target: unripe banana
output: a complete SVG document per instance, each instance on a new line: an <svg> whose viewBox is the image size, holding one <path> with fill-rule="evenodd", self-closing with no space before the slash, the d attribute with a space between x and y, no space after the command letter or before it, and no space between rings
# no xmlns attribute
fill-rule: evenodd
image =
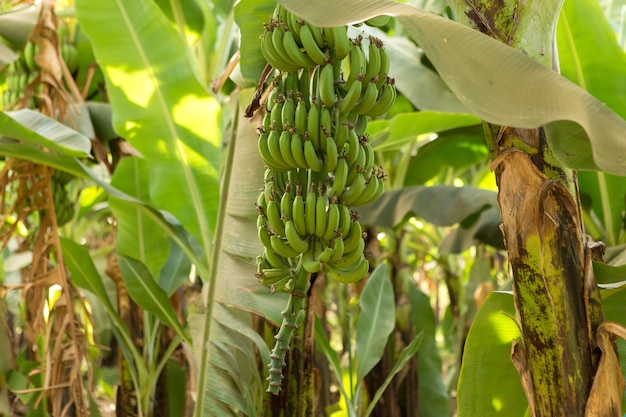
<svg viewBox="0 0 626 417"><path fill-rule="evenodd" d="M351 206L354 207L363 205L368 204L376 200L382 194L383 186L382 182L376 175L372 175L367 182L367 183L361 194L356 200L351 203Z"/></svg>
<svg viewBox="0 0 626 417"><path fill-rule="evenodd" d="M313 100L310 107L308 112L307 123L307 129L308 139L312 142L313 146L316 150L320 148L320 108L316 100ZM306 143L306 137L305 140Z"/></svg>
<svg viewBox="0 0 626 417"><path fill-rule="evenodd" d="M277 236L275 235L270 236L272 249L279 255L283 257L288 259L295 258L301 254L294 249L287 243Z"/></svg>
<svg viewBox="0 0 626 417"><path fill-rule="evenodd" d="M382 87L383 84L385 84L389 75L390 63L390 59L385 47L379 48L380 62L380 67L378 77L378 79L376 83L378 88Z"/></svg>
<svg viewBox="0 0 626 417"><path fill-rule="evenodd" d="M355 130L350 130L348 135L347 144L348 148L348 152L346 156L348 165L352 167L357 159L360 151L360 147L359 140L358 136Z"/></svg>
<svg viewBox="0 0 626 417"><path fill-rule="evenodd" d="M350 88L353 82L359 79L363 79L364 71L365 73L366 61L365 57L359 38L353 44L350 49L349 56L350 67L350 71L347 79L346 80L346 88Z"/></svg>
<svg viewBox="0 0 626 417"><path fill-rule="evenodd" d="M378 39L370 36L369 40L370 40L368 48L368 59L364 76L364 82L370 82L379 75L381 64L380 52L379 50L382 42ZM377 77L374 82L378 81Z"/></svg>
<svg viewBox="0 0 626 417"><path fill-rule="evenodd" d="M391 17L386 15L380 15L371 18L365 21L364 23L369 26L374 27L382 27L389 23Z"/></svg>
<svg viewBox="0 0 626 417"><path fill-rule="evenodd" d="M285 236L285 227L281 217L280 209L278 203L272 198L267 204L266 216L269 226L274 233L280 236Z"/></svg>
<svg viewBox="0 0 626 417"><path fill-rule="evenodd" d="M292 92L289 92L282 105L281 112L281 120L283 127L288 126L285 130L287 130L291 127L295 127L295 118L296 104L293 98Z"/></svg>
<svg viewBox="0 0 626 417"><path fill-rule="evenodd" d="M270 113L272 126L272 129L276 130L278 133L282 132L283 128L282 112L282 108L284 104L285 99L284 95L280 94L272 106L272 109Z"/></svg>
<svg viewBox="0 0 626 417"><path fill-rule="evenodd" d="M308 23L306 25L311 32L315 41L319 48L323 50L327 47L323 33L322 29L318 27Z"/></svg>
<svg viewBox="0 0 626 417"><path fill-rule="evenodd" d="M376 102L366 113L369 117L376 117L381 115L388 111L394 103L396 99L396 90L395 86L388 84L383 84L379 92L379 95Z"/></svg>
<svg viewBox="0 0 626 417"><path fill-rule="evenodd" d="M344 26L339 26L331 28L332 37L334 41L334 45L332 45L332 53L335 61L340 61L347 57L349 53L350 49L350 41L347 34L347 28Z"/></svg>
<svg viewBox="0 0 626 417"><path fill-rule="evenodd" d="M300 34L300 38L304 49L309 57L318 65L323 65L328 62L330 58L320 47L316 42L316 41L309 25L305 23L305 25L301 27Z"/></svg>
<svg viewBox="0 0 626 417"><path fill-rule="evenodd" d="M320 236L323 240L328 241L336 237L339 228L340 222L340 210L339 210L336 198L333 198L328 206L328 209L326 215L326 228L322 236Z"/></svg>
<svg viewBox="0 0 626 417"><path fill-rule="evenodd" d="M307 232L305 210L305 205L303 196L301 194L301 189L299 195L297 191L297 193L292 204L292 214L294 227L296 231L299 236L304 237L308 234ZM287 226L286 228L286 234L287 232Z"/></svg>
<svg viewBox="0 0 626 417"><path fill-rule="evenodd" d="M315 235L321 238L325 234L327 222L327 213L326 213L329 200L327 196L321 192L321 189L318 193L316 200L315 221Z"/></svg>
<svg viewBox="0 0 626 417"><path fill-rule="evenodd" d="M343 238L347 237L351 230L352 218L351 213L349 207L342 203L338 203L337 205L340 213L339 232Z"/></svg>
<svg viewBox="0 0 626 417"><path fill-rule="evenodd" d="M359 172L351 186L348 188L341 194L340 199L343 203L351 207L356 200L360 197L365 187L365 180L363 174Z"/></svg>
<svg viewBox="0 0 626 417"><path fill-rule="evenodd" d="M266 247L271 247L270 234L267 227L267 220L265 216L259 215L257 219L257 226L258 238L261 243Z"/></svg>
<svg viewBox="0 0 626 417"><path fill-rule="evenodd" d="M323 168L322 162L318 156L316 151L311 140L305 140L304 145L304 153L305 157L308 167L311 171L317 172L321 172Z"/></svg>
<svg viewBox="0 0 626 417"><path fill-rule="evenodd" d="M321 242L320 245L317 245L316 248L317 249L314 254L315 258L316 261L322 265L330 260L331 256L332 256L333 250L332 246L328 246L322 247Z"/></svg>
<svg viewBox="0 0 626 417"><path fill-rule="evenodd" d="M271 130L268 136L267 141L268 146L270 154L274 161L285 171L290 168L290 166L283 157L280 146L280 137L283 133L280 133L276 130Z"/></svg>
<svg viewBox="0 0 626 417"><path fill-rule="evenodd" d="M350 253L358 249L360 243L363 239L363 235L362 228L361 224L356 220L351 223L349 234L348 232L347 236L344 232L344 253Z"/></svg>
<svg viewBox="0 0 626 417"><path fill-rule="evenodd" d="M369 179L369 174L372 170L375 162L375 154L373 149L369 142L365 142L367 143L361 145L364 152L365 157L362 169L367 172L368 177Z"/></svg>
<svg viewBox="0 0 626 417"><path fill-rule="evenodd" d="M309 235L314 235L316 230L316 218L315 220L316 212L316 205L317 195L315 189L315 185L312 183L311 188L307 194L305 205L305 214L306 230Z"/></svg>
<svg viewBox="0 0 626 417"><path fill-rule="evenodd" d="M325 148L326 156L324 167L326 172L333 172L337 168L338 160L338 151L337 146L332 136L327 136L325 139L326 144Z"/></svg>
<svg viewBox="0 0 626 417"><path fill-rule="evenodd" d="M348 90L343 98L339 102L339 111L342 113L350 113L358 101L361 96L362 88L362 82L357 79L352 82Z"/></svg>
<svg viewBox="0 0 626 417"><path fill-rule="evenodd" d="M304 152L304 143L302 139L301 135L296 132L291 135L290 148L292 156L296 164L295 166L299 168L304 169L308 168L308 164L305 157Z"/></svg>
<svg viewBox="0 0 626 417"><path fill-rule="evenodd" d="M283 40L285 32L284 28L282 24L277 24L274 28L272 35L272 43L277 55L281 62L285 63L288 66L293 65L299 68L300 67L299 63L293 61L287 53L285 49Z"/></svg>
<svg viewBox="0 0 626 417"><path fill-rule="evenodd" d="M299 95L297 98L305 102L305 104L308 104L310 93L311 73L309 68L305 68L299 73L298 84L298 89Z"/></svg>
<svg viewBox="0 0 626 417"><path fill-rule="evenodd" d="M279 255L272 249L266 247L264 250L263 257L270 266L272 268L279 268L288 269L290 266L287 260L283 257Z"/></svg>
<svg viewBox="0 0 626 417"><path fill-rule="evenodd" d="M346 250L346 239L343 240L344 248L344 252L342 257L336 260L331 260L333 265L338 268L347 268L365 258L364 252L365 246L365 240L361 237L357 242L355 248L351 251Z"/></svg>
<svg viewBox="0 0 626 417"><path fill-rule="evenodd" d="M269 138L267 133L263 133L259 138L258 143L258 149L266 166L272 169L277 170L284 170L288 167L281 161L276 161L272 155L269 149ZM277 134L276 131L271 131L273 132Z"/></svg>
<svg viewBox="0 0 626 417"><path fill-rule="evenodd" d="M306 70L307 68L314 67L317 65L310 57L310 56L301 50L296 40L293 32L288 31L283 34L283 41L285 50L290 58L297 64Z"/></svg>
<svg viewBox="0 0 626 417"><path fill-rule="evenodd" d="M289 12L288 14L288 18L286 23L288 24L289 30L293 35L293 37L298 44L302 43L301 42L300 35L300 30L304 23L299 17Z"/></svg>
<svg viewBox="0 0 626 417"><path fill-rule="evenodd" d="M35 57L37 53L38 49L36 45L32 42L28 41L25 46L23 55L26 65L28 71L37 71L38 67L35 62Z"/></svg>
<svg viewBox="0 0 626 417"><path fill-rule="evenodd" d="M337 165L334 171L334 176L333 181L330 192L330 196L334 196L338 197L345 190L349 167L347 162L345 158L341 157L342 158L338 158Z"/></svg>
<svg viewBox="0 0 626 417"><path fill-rule="evenodd" d="M339 120L335 128L334 137L335 142L337 146L339 152L341 153L347 140L350 128L350 124L348 119L347 114L340 112L339 116Z"/></svg>
<svg viewBox="0 0 626 417"><path fill-rule="evenodd" d="M288 185L286 190L284 194L282 195L280 203L280 216L284 223L289 220L293 218L292 208L293 204L293 197L290 191L290 186Z"/></svg>
<svg viewBox="0 0 626 417"><path fill-rule="evenodd" d="M327 277L340 283L344 283L344 284L357 282L365 276L369 270L369 260L363 259L358 263L351 267L344 269L335 268L331 263L324 263L324 272Z"/></svg>
<svg viewBox="0 0 626 417"><path fill-rule="evenodd" d="M294 222L290 220L285 224L286 237L290 247L301 254L309 250L310 243L309 239L305 239L301 238L298 232ZM301 219L304 220L304 217Z"/></svg>
<svg viewBox="0 0 626 417"><path fill-rule="evenodd" d="M290 169L298 168L299 166L294 157L291 150L291 140L292 140L290 132L285 130L279 135L279 143L280 153L283 160Z"/></svg>
<svg viewBox="0 0 626 417"><path fill-rule="evenodd" d="M322 66L319 76L318 96L322 101L325 106L330 109L334 107L336 98L335 89L334 69L333 64L329 63Z"/></svg>
<svg viewBox="0 0 626 417"><path fill-rule="evenodd" d="M302 266L308 273L316 273L320 271L321 267L320 262L315 259L314 252L314 248L317 243L310 245L309 250L303 253L301 260Z"/></svg>
<svg viewBox="0 0 626 417"><path fill-rule="evenodd" d="M272 41L273 37L273 31L267 31L262 35L260 44L262 53L267 62L273 67L282 71L295 71L300 68L289 61L283 60L275 49Z"/></svg>
<svg viewBox="0 0 626 417"><path fill-rule="evenodd" d="M257 277L259 281L262 285L271 286L288 277L291 277L291 270L284 268L265 268L259 273L257 273Z"/></svg>
<svg viewBox="0 0 626 417"><path fill-rule="evenodd" d="M302 135L306 132L307 128L307 116L308 112L306 102L302 99L298 99L295 111L294 119L296 132L300 135Z"/></svg>
<svg viewBox="0 0 626 417"><path fill-rule="evenodd" d="M342 258L344 254L344 243L342 238L338 238L333 240L332 245L333 250L330 258L329 261L330 262L336 261Z"/></svg>
<svg viewBox="0 0 626 417"><path fill-rule="evenodd" d="M365 88L360 98L353 108L351 112L355 114L362 115L366 114L373 106L376 102L378 97L378 90L377 85L373 82L369 82Z"/></svg>

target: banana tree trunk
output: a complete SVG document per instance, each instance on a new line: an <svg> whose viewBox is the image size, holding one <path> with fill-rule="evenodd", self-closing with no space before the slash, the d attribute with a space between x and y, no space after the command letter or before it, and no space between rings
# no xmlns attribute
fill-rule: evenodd
<svg viewBox="0 0 626 417"><path fill-rule="evenodd" d="M595 337L596 329L603 319L598 289L590 267L592 256L597 256L599 245L589 242L583 228L576 173L563 167L552 154L542 128L531 130L484 124L499 191L499 200L503 221L502 228L514 281L513 288L517 318L522 339L513 343L512 359L518 371L533 417L583 416L599 360ZM515 0L467 0L460 5L457 14L465 14L467 24L525 53L545 65L556 69L553 45L555 22L561 7L562 1L522 2Z"/></svg>

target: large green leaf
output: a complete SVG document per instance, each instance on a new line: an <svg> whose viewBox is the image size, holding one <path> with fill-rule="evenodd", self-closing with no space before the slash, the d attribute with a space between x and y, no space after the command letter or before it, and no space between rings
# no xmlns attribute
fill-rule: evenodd
<svg viewBox="0 0 626 417"><path fill-rule="evenodd" d="M157 222L142 211L140 206L131 201L110 196L109 205L117 220L117 235L116 241L117 253L126 256L136 259L143 263L153 276L157 276L158 272L168 258L169 252L169 241L167 232L158 226ZM150 199L148 193L150 183L149 176L149 165L145 160L137 157L129 157L121 160L118 165L112 178L111 185L140 201L150 204Z"/></svg>
<svg viewBox="0 0 626 417"><path fill-rule="evenodd" d="M205 252L207 262L210 258L211 247L217 216L217 202L219 198L219 171L221 151L221 133L219 125L219 106L215 100L209 97L197 80L186 56L184 43L171 23L154 2L148 0L97 2L86 0L76 0L76 8L79 22L91 40L99 63L104 70L113 111L113 121L116 132L128 140L150 164L150 196L158 208L171 212L201 244Z"/></svg>
<svg viewBox="0 0 626 417"><path fill-rule="evenodd" d="M493 191L471 187L437 186L428 187L424 186L415 186L387 192L375 203L359 209L364 223L374 225L393 228L409 216L417 216L438 226L449 226L463 221L469 217L491 207L497 207L497 193Z"/></svg>
<svg viewBox="0 0 626 417"><path fill-rule="evenodd" d="M411 304L411 317L417 334L422 334L421 346L419 350L417 371L418 375L418 381L419 415L425 417L435 417L447 415L449 407L449 396L442 377L442 361L435 337L437 326L434 313L428 296L414 286L410 284L408 292Z"/></svg>
<svg viewBox="0 0 626 417"><path fill-rule="evenodd" d="M373 121L368 124L368 132L370 133L372 145L376 151L396 151L408 144L415 141L418 136L427 133L441 132L452 129L480 124L480 120L473 115L453 113L429 111L420 111L422 112L405 113L399 114L392 118L387 120Z"/></svg>
<svg viewBox="0 0 626 417"><path fill-rule="evenodd" d="M385 14L394 16L424 51L450 89L473 114L490 123L523 128L534 128L548 124L550 144L559 158L573 168L596 167L618 175L626 174L626 166L623 162L626 151L624 136L626 121L584 90L518 51L469 27L391 0L356 0L303 2L299 0L279 0L291 11L320 26L332 26L361 21L376 15ZM571 121L575 122L585 130L574 129Z"/></svg>
<svg viewBox="0 0 626 417"><path fill-rule="evenodd" d="M129 294L134 301L145 310L152 313L164 324L171 328L184 340L191 344L191 341L180 324L166 293L159 285L145 265L136 259L120 255L119 260L120 269L125 286Z"/></svg>
<svg viewBox="0 0 626 417"><path fill-rule="evenodd" d="M390 334L394 330L395 320L395 303L393 289L389 276L389 269L386 263L382 263L374 269L365 286L360 298L360 304L361 310L357 324L356 335L356 355L357 359L356 380L361 381L381 359Z"/></svg>
<svg viewBox="0 0 626 417"><path fill-rule="evenodd" d="M437 138L431 141L425 140L418 150L417 155L411 159L404 181L404 185L412 185L423 184L439 175L447 175L451 168L458 172L481 163L486 164L488 160L488 151L484 137L482 126L473 126L471 127L461 128L439 133Z"/></svg>
<svg viewBox="0 0 626 417"><path fill-rule="evenodd" d="M622 117L626 116L626 54L618 45L613 30L607 21L597 1L589 0L565 1L556 31L561 73L566 77L579 85L601 100ZM602 173L579 172L580 192L589 196L594 213L606 229L604 236L595 236L611 245L618 243L619 234L622 227L621 215L625 208L624 201L626 194L626 182L624 178ZM588 30L593 26L593 31Z"/></svg>
<svg viewBox="0 0 626 417"><path fill-rule="evenodd" d="M512 341L520 337L518 327L514 320L515 314L512 294L494 292L489 295L474 319L465 344L461 371L459 379L457 403L459 417L470 416L493 417L497 416L516 417L524 417L527 407L527 401L520 382L518 374L510 358Z"/></svg>
<svg viewBox="0 0 626 417"><path fill-rule="evenodd" d="M21 50L28 40L31 32L35 25L39 16L41 8L39 4L35 5L22 2L4 13L0 13L0 36L8 41L15 50ZM0 67L10 63L0 59Z"/></svg>
<svg viewBox="0 0 626 417"><path fill-rule="evenodd" d="M42 146L54 151L61 155L79 157L89 157L89 153L91 149L91 143L89 139L76 131L57 121L32 110L26 109L8 112L0 112L0 136L5 136L9 138L21 140ZM1 142L6 141L6 139L0 141Z"/></svg>
<svg viewBox="0 0 626 417"><path fill-rule="evenodd" d="M235 18L241 33L240 53L241 57L241 73L245 82L251 85L255 85L258 81L262 71L266 64L266 61L260 51L260 37L264 31L263 22L268 22L276 5L275 0L241 0L235 7Z"/></svg>

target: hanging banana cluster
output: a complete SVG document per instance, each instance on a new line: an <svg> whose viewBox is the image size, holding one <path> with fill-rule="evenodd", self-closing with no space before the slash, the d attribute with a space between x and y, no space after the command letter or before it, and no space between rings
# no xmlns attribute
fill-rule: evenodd
<svg viewBox="0 0 626 417"><path fill-rule="evenodd" d="M74 218L75 208L74 203L69 199L67 187L69 183L74 177L69 173L59 170L55 170L51 178L53 201L57 225L59 227L67 223Z"/></svg>
<svg viewBox="0 0 626 417"><path fill-rule="evenodd" d="M17 60L10 64L7 70L6 81L6 89L3 91L0 103L3 109L8 109L15 106L20 99L24 97L24 93L27 87L35 82L39 71L39 67L35 62L35 57L37 53L37 47L34 43L29 41L23 50L19 52ZM79 63L78 49L68 41L61 42L61 55L65 63L72 74L77 70ZM36 108L36 103L31 95L28 105L29 108ZM32 85L33 90L38 86Z"/></svg>
<svg viewBox="0 0 626 417"><path fill-rule="evenodd" d="M265 27L261 42L261 50L270 65L277 70L265 103L265 114L259 130L259 151L267 167L264 188L258 198L258 236L264 247L264 253L257 258L257 280L274 291L288 291L291 295L269 364L269 392L277 394L281 387L284 358L297 323L310 274L319 272L341 283L357 282L367 274L370 265L364 254L365 241L358 214L351 208L373 202L382 194L384 174L381 168L375 166L375 156L366 131L368 117L380 116L389 110L396 98L394 79L388 76L389 60L381 40L371 37L366 43L361 36L350 40L346 27L319 28L305 22L279 5Z"/></svg>

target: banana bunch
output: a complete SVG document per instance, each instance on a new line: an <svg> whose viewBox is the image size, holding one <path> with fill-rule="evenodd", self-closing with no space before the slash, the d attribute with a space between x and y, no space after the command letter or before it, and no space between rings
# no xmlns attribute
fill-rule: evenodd
<svg viewBox="0 0 626 417"><path fill-rule="evenodd" d="M72 175L60 170L55 170L51 178L52 191L53 195L53 201L57 224L59 227L67 223L74 218L75 208L73 202L69 199L67 187L68 183L74 178Z"/></svg>
<svg viewBox="0 0 626 417"><path fill-rule="evenodd" d="M26 59L24 50L18 54L18 59L13 62L8 66L6 78L5 80L6 88L3 92L0 102L3 109L7 110L12 107L15 107L17 103L24 95L24 91L29 84L33 82L37 75L36 68L30 66L35 64L33 60L29 65L30 61ZM30 107L34 107L34 100L30 103Z"/></svg>
<svg viewBox="0 0 626 417"><path fill-rule="evenodd" d="M272 292L285 291L290 293L289 304L283 314L284 319L271 356L268 391L276 394L280 391L285 356L293 331L298 325L297 317L310 275L320 273L341 283L351 283L362 279L369 270L369 262L364 256L365 240L358 213L352 208L374 202L383 192L385 175L382 168L376 166L375 154L366 131L369 117L377 117L386 113L395 101L396 91L393 78L389 76L389 58L381 41L371 36L366 42L361 35L352 40L348 36L347 27L319 28L308 23L278 5L269 20L261 37L261 51L268 62L275 70L264 105L264 117L258 129L258 149L266 166L263 189L256 202L258 238L263 245L263 254L257 257L257 280Z"/></svg>
<svg viewBox="0 0 626 417"><path fill-rule="evenodd" d="M33 43L29 41L18 55L18 59L8 66L6 80L6 88L3 93L0 102L3 109L15 107L18 101L25 96L24 92L27 87L34 83L39 71L39 67L34 60L39 48ZM68 39L64 39L61 44L61 56L71 73L74 74L78 68L79 62L78 50L72 45ZM34 98L31 96L27 107L35 108L36 104ZM59 37L66 33L59 28ZM33 84L33 91L37 90Z"/></svg>

